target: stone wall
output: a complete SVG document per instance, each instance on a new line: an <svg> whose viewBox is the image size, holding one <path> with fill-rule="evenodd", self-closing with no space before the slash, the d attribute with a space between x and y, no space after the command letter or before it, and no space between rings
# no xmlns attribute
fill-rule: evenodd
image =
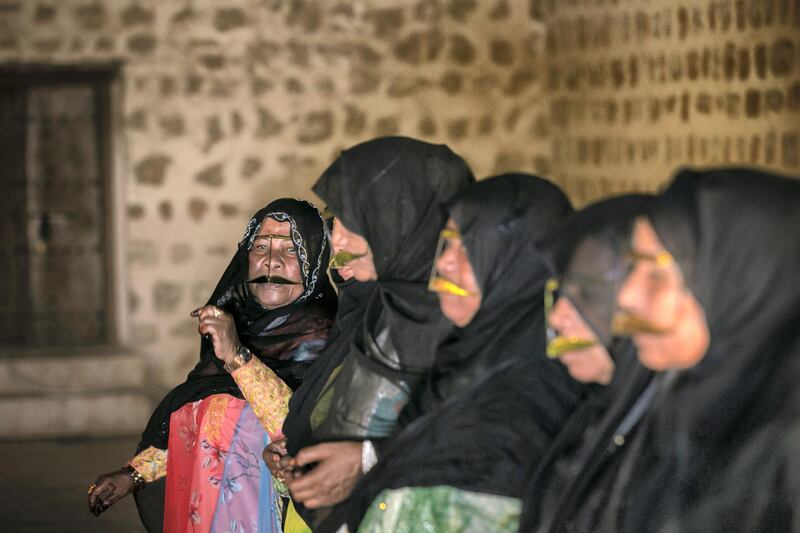
<svg viewBox="0 0 800 533"><path fill-rule="evenodd" d="M75 65L121 61L114 145L118 178L123 187L127 220L122 229L126 260L125 277L131 345L146 357L159 383L165 386L179 382L197 358L196 322L187 313L204 302L233 252L249 215L268 201L284 195L312 198L309 187L343 147L378 135L405 134L447 144L466 156L478 175L504 170L546 170L549 145L543 135L547 106L540 89L545 29L526 2L459 0L440 1L226 0L0 0L0 63L17 62Z"/></svg>
<svg viewBox="0 0 800 533"><path fill-rule="evenodd" d="M377 135L404 134L446 143L465 156L479 176L506 170L534 171L554 176L578 204L620 190L654 190L681 164L747 163L799 173L800 51L800 1L791 0L299 0L0 0L0 63L40 63L68 65L120 62L114 134L115 166L126 216L117 247L125 252L124 278L130 345L144 355L158 383L165 387L180 381L196 359L197 332L188 311L204 303L231 254L251 212L280 195L313 198L309 186L342 148Z"/></svg>
<svg viewBox="0 0 800 533"><path fill-rule="evenodd" d="M626 0L542 0L532 8L547 21L547 72L544 89L549 97L552 174L579 203L622 190L654 190L664 183L678 165L752 164L795 175L800 174L800 3L796 0Z"/></svg>

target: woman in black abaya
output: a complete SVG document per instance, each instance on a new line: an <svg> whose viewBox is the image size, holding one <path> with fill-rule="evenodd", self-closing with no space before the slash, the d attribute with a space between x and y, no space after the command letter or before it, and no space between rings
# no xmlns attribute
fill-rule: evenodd
<svg viewBox="0 0 800 533"><path fill-rule="evenodd" d="M260 453L266 443L280 434L291 390L297 387L324 345L336 307L335 294L325 272L330 250L324 221L315 206L302 200L278 199L254 214L235 254L206 305L192 314L200 319L201 346L200 360L185 382L169 392L156 409L145 430L135 456L124 469L101 476L89 489L89 508L97 515L122 497L139 488L152 488L137 494L141 517L150 531L185 531L214 531L213 524L227 528L234 522L242 525L261 520L266 528L280 529L280 514L274 494L271 475L261 466ZM157 490L166 475L166 490Z"/></svg>
<svg viewBox="0 0 800 533"><path fill-rule="evenodd" d="M564 194L547 181L528 175L506 175L479 182L454 198L448 210L454 226L447 229L461 234L446 250L463 248L474 276L480 296L479 307L465 317L449 299L454 294L441 294L443 312L460 327L456 336L437 353L435 369L415 405L411 423L388 445L385 455L360 483L350 500L334 514L330 522L346 521L351 532L357 529L366 511L360 531L484 530L489 531L516 531L524 473L544 452L580 398L581 387L569 378L561 365L544 357L543 289L550 272L542 246L550 231L572 210ZM448 274L447 259L443 252L436 264L439 274ZM455 280L461 287L474 294L467 277Z"/></svg>
<svg viewBox="0 0 800 533"><path fill-rule="evenodd" d="M542 462L536 466L526 491L519 531L595 531L601 515L609 508L608 496L622 459L630 450L629 444L649 406L653 393L652 372L639 364L634 346L629 339L617 339L612 336L612 320L616 305L616 294L628 271L627 255L634 217L642 213L652 199L648 196L622 196L594 204L577 213L557 234L554 254L561 277L559 298L549 316L549 324L559 336L551 340L550 350L567 366L574 378L585 383L594 383L590 396L573 414Z"/></svg>
<svg viewBox="0 0 800 533"><path fill-rule="evenodd" d="M427 292L427 281L440 227L444 224L443 204L474 180L468 165L447 147L401 137L386 137L366 142L345 151L323 174L313 189L336 217L332 234L335 253L350 252L347 263L358 281L373 281L376 287L364 306L364 313L340 366L336 368L319 392L315 390L303 403L300 425L308 424L311 430L295 441L290 433L287 443L289 455L283 463L297 470L286 481L300 513L312 527L318 517L309 509L323 507L342 501L361 472L362 441L387 438L392 434L400 412L433 363L434 350L451 328L440 313L435 295ZM314 468L301 475L298 470L314 463Z"/></svg>
<svg viewBox="0 0 800 533"><path fill-rule="evenodd" d="M620 307L647 327L633 328L633 337L644 365L667 372L667 384L657 398L647 424L643 451L626 486L617 488L629 505L619 531L787 531L797 526L793 464L796 451L788 446L798 424L798 383L800 379L800 287L797 270L800 263L800 244L795 231L800 225L800 181L751 170L733 168L706 172L682 171L645 217L637 220L632 251L637 261L618 298Z"/></svg>

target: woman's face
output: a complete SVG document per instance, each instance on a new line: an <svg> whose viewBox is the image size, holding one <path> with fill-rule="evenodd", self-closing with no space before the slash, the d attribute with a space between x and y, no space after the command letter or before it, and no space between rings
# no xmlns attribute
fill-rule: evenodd
<svg viewBox="0 0 800 533"><path fill-rule="evenodd" d="M594 333L568 298L559 297L549 315L549 323L562 337L573 337L595 342L593 346L568 352L559 357L559 361L566 366L573 379L585 383L598 383L607 386L612 380L615 366L613 361L605 347L601 344Z"/></svg>
<svg viewBox="0 0 800 533"><path fill-rule="evenodd" d="M481 292L472 267L468 259L467 252L460 237L448 239L446 245L436 260L436 265L439 275L454 283L467 291L470 295L464 296L455 295L447 292L438 292L441 310L444 315L458 327L463 327L470 323L479 310L481 303ZM458 232L458 228L453 220L449 219L445 228Z"/></svg>
<svg viewBox="0 0 800 533"><path fill-rule="evenodd" d="M339 218L335 218L333 224L331 235L331 242L334 254L341 252L346 252L358 257L348 262L345 268L338 269L344 279L349 279L344 276L350 276L354 278L358 281L369 281L378 279L372 253L366 240L361 236L348 230Z"/></svg>
<svg viewBox="0 0 800 533"><path fill-rule="evenodd" d="M657 371L692 368L702 359L708 348L710 337L704 311L692 292L685 286L682 273L677 263L672 259L647 218L639 217L635 223L632 244L633 267L617 297L619 308L646 326L633 331L632 338L638 349L638 355L643 365Z"/></svg>
<svg viewBox="0 0 800 533"><path fill-rule="evenodd" d="M295 246L290 237L290 222L280 222L265 216L248 255L248 279L254 279L260 276L268 276L272 278L281 278L294 284L260 283L252 283L248 284L251 294L265 309L275 309L289 304L295 301L304 291L299 263Z"/></svg>

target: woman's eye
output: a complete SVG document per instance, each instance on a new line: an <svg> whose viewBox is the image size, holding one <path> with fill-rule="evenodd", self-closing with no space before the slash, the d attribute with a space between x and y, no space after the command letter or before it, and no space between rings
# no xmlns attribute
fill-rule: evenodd
<svg viewBox="0 0 800 533"><path fill-rule="evenodd" d="M287 249L287 252L292 253L296 253L296 249L295 247L291 247Z"/></svg>

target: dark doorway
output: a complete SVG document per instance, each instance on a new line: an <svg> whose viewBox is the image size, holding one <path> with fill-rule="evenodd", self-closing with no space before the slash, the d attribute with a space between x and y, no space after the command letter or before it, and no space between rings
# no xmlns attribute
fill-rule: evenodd
<svg viewBox="0 0 800 533"><path fill-rule="evenodd" d="M0 231L0 348L40 348L103 345L114 342L110 282L109 217L111 85L116 68L56 68L24 66L0 66L0 194L3 198L3 220Z"/></svg>

